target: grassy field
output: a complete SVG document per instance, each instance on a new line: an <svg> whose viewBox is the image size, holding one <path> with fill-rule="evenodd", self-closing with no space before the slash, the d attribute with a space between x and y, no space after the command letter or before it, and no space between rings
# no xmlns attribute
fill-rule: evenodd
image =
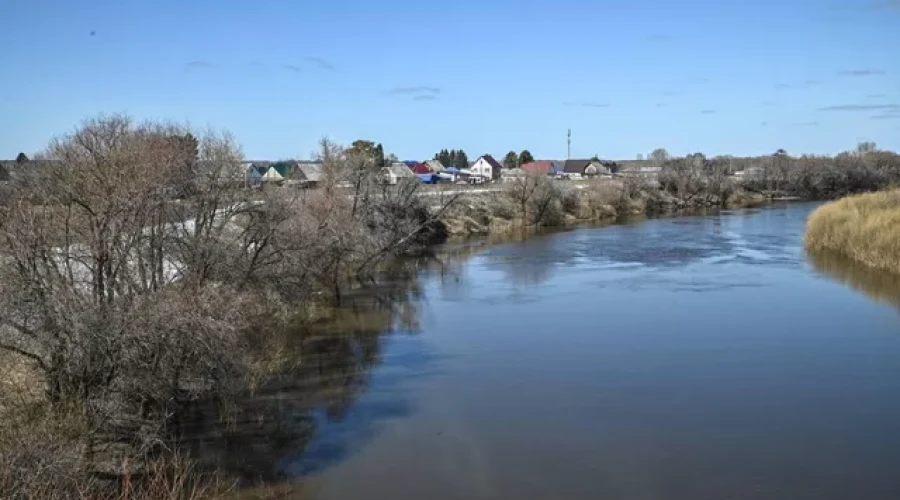
<svg viewBox="0 0 900 500"><path fill-rule="evenodd" d="M893 272L900 273L900 188L888 191L850 196L822 206L813 212L807 223L805 237L805 245L808 250L837 252L868 266Z"/></svg>

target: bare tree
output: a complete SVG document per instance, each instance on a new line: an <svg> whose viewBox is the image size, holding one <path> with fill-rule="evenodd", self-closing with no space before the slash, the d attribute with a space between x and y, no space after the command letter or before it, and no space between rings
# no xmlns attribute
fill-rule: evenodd
<svg viewBox="0 0 900 500"><path fill-rule="evenodd" d="M856 149L857 154L864 154L871 153L877 151L877 146L875 142L869 141L858 142Z"/></svg>
<svg viewBox="0 0 900 500"><path fill-rule="evenodd" d="M507 184L506 194L515 204L519 210L519 215L526 224L535 225L546 223L548 217L555 217L556 212L561 212L561 194L558 189L546 175L529 173L517 177L511 182Z"/></svg>
<svg viewBox="0 0 900 500"><path fill-rule="evenodd" d="M653 162L654 166L661 166L667 162L670 158L670 156L666 149L662 148L658 148L650 152L649 159Z"/></svg>
<svg viewBox="0 0 900 500"><path fill-rule="evenodd" d="M705 187L704 172L705 157L700 152L687 157L673 159L664 165L659 175L659 180L663 188L677 196L684 201L689 202L702 193Z"/></svg>
<svg viewBox="0 0 900 500"><path fill-rule="evenodd" d="M0 347L29 360L43 375L48 400L54 404L80 404L87 432L86 454L93 454L95 433L102 428L107 435L145 436L144 446L179 422L174 418L183 402L230 392L245 368L238 332L243 328L241 299L229 287L216 286L212 281L231 272L221 266L233 260L235 254L249 255L252 244L237 219L248 208L241 193L230 186L240 164L240 151L228 137L209 134L200 140L200 160L186 174L183 151L170 138L185 135L180 127L162 124L135 124L126 116L116 115L88 120L73 134L54 140L48 148L42 170L18 187L21 196L0 214L0 326ZM190 179L194 195L189 201L176 198L171 177L176 175Z"/></svg>
<svg viewBox="0 0 900 500"><path fill-rule="evenodd" d="M136 453L152 453L180 435L185 409L201 401L227 402L248 390L259 369L250 346L259 342L255 326L272 303L318 300L329 292L340 302L343 288L370 278L394 256L415 250L440 234L439 214L453 199L444 200L438 210L429 210L418 195L418 185L380 186L371 160L324 140L321 153L325 169L325 189L312 191L279 189L256 192L243 189L242 155L233 137L211 131L197 135L177 125L134 122L126 116L114 115L87 120L74 133L52 141L36 174L16 180L15 197L0 210L0 349L25 361L42 375L47 401L55 408L76 406L83 422L85 456L91 460L102 439L126 444ZM185 147L187 136L197 137L194 147ZM345 181L352 189L339 189Z"/></svg>

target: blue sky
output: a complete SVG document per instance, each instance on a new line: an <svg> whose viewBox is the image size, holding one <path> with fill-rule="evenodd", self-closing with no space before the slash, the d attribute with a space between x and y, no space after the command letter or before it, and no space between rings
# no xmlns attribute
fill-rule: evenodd
<svg viewBox="0 0 900 500"><path fill-rule="evenodd" d="M781 147L792 153L835 153L871 139L883 148L900 149L900 0L743 1L583 0L328 1L148 0L117 1L0 0L0 19L4 20L0 89L0 159L40 150L52 136L71 131L81 119L103 112L126 112L137 118L157 118L229 130L238 138L248 159L307 158L323 135L344 143L361 137L384 143L386 150L406 159L425 159L443 148L464 148L470 156L529 148L537 158L565 158L567 129L572 128L572 155L627 159L663 146L674 154L768 154Z"/></svg>

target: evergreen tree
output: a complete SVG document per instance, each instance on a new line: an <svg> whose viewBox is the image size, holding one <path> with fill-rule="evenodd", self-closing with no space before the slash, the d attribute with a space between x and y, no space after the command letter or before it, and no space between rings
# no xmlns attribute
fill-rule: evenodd
<svg viewBox="0 0 900 500"><path fill-rule="evenodd" d="M509 169L516 168L519 164L519 158L516 152L512 151L509 151L504 158L502 163L505 169Z"/></svg>
<svg viewBox="0 0 900 500"><path fill-rule="evenodd" d="M28 157L24 152L20 152L16 158L15 160L17 164L21 164L29 161Z"/></svg>
<svg viewBox="0 0 900 500"><path fill-rule="evenodd" d="M465 152L461 150L451 150L443 149L433 157L439 161L440 161L445 168L454 167L460 168L460 169L468 167L468 161Z"/></svg>
<svg viewBox="0 0 900 500"><path fill-rule="evenodd" d="M375 148L375 168L380 170L386 166L385 156L382 144L379 142Z"/></svg>
<svg viewBox="0 0 900 500"><path fill-rule="evenodd" d="M463 169L469 168L468 159L467 154L461 149L457 151L457 156L458 168Z"/></svg>
<svg viewBox="0 0 900 500"><path fill-rule="evenodd" d="M439 153L435 155L434 159L440 161L445 168L452 166L450 162L450 156L448 150L442 149Z"/></svg>
<svg viewBox="0 0 900 500"><path fill-rule="evenodd" d="M530 163L534 161L534 158L530 152L526 149L521 152L519 156L519 165Z"/></svg>

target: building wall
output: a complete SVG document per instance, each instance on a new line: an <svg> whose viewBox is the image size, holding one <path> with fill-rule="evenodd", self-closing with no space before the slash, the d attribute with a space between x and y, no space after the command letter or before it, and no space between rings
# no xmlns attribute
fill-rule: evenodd
<svg viewBox="0 0 900 500"><path fill-rule="evenodd" d="M493 169L491 165L486 161L480 157L470 169L473 175L476 175L484 177L488 179L493 179Z"/></svg>

